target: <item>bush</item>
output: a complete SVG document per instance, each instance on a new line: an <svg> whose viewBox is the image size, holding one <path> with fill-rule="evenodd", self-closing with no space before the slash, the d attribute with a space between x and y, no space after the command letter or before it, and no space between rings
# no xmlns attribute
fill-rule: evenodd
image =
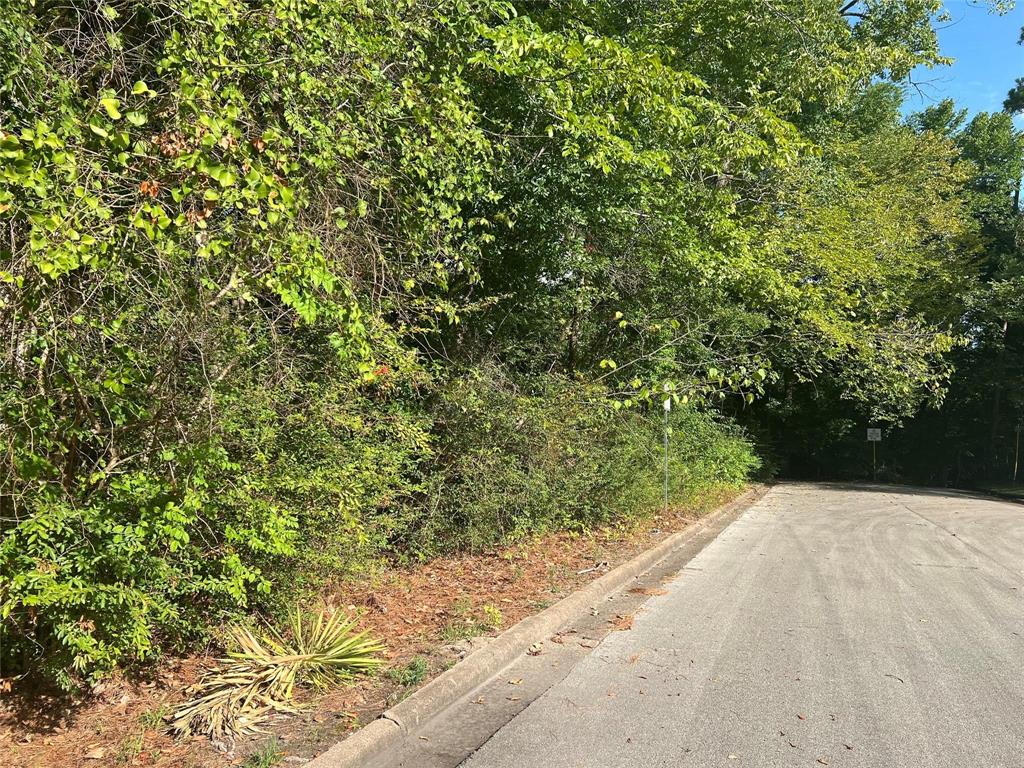
<svg viewBox="0 0 1024 768"><path fill-rule="evenodd" d="M449 270L464 273L479 248L474 224L462 219L462 201L487 199L488 146L474 122L475 107L460 82L436 78L432 50L467 56L478 19L418 2L380 3L213 0L115 1L100 3L0 3L0 137L0 330L8 341L0 358L0 664L6 674L42 670L66 686L193 640L234 611L259 605L277 585L300 589L330 572L345 575L378 553L425 455L428 421L415 404L409 413L393 392L422 385L422 375L389 313L422 330L432 326Z"/></svg>
<svg viewBox="0 0 1024 768"><path fill-rule="evenodd" d="M424 556L455 548L481 550L501 542L551 530L582 529L651 511L662 500L662 413L613 408L605 392L552 374L517 383L495 368L486 368L469 373L446 386L436 406L437 456L431 467L435 474L425 482L425 505L405 545ZM671 465L671 498L679 501L716 485L739 485L759 465L751 445L736 428L726 426L708 413L685 408L672 412Z"/></svg>
<svg viewBox="0 0 1024 768"><path fill-rule="evenodd" d="M426 556L459 548L478 549L541 531L592 526L649 508L659 499L659 418L609 406L606 392L557 373L517 378L500 366L463 370L478 358L472 350L455 363L431 345L456 341L462 319L497 297L479 296L481 252L510 216L490 209L502 198L496 161L506 149L482 111L509 76L500 48L529 33L542 57L576 56L573 39L556 41L500 0L468 3L259 0L111 0L101 3L0 3L0 334L6 341L0 356L0 664L5 674L41 672L68 688L168 650L186 648L240 611L271 611L326 580L362 573L384 558ZM752 461L748 444L704 414L678 415L686 490L738 480ZM599 108L589 138L602 136L605 108ZM565 115L570 145L584 137L576 130Z"/></svg>

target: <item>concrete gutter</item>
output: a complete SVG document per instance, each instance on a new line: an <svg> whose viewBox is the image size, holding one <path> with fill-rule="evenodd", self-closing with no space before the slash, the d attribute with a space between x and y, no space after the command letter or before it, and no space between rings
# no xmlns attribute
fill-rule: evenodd
<svg viewBox="0 0 1024 768"><path fill-rule="evenodd" d="M496 675L525 653L534 643L542 641L609 596L621 591L642 574L679 547L684 545L715 521L755 502L767 492L767 487L757 486L678 532L539 613L525 618L455 665L353 734L305 764L307 768L356 768L396 746L411 733Z"/></svg>

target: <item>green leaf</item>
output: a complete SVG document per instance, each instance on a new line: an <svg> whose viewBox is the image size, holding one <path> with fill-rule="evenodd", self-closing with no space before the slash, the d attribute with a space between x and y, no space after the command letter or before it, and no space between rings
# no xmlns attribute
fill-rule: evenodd
<svg viewBox="0 0 1024 768"><path fill-rule="evenodd" d="M109 117L113 120L118 120L123 116L119 110L120 103L118 99L111 97L107 97L105 98L101 98L99 102L106 112Z"/></svg>

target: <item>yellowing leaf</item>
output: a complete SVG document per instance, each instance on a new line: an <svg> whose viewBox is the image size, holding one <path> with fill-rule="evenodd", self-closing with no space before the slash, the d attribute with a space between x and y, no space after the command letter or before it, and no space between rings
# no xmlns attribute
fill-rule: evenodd
<svg viewBox="0 0 1024 768"><path fill-rule="evenodd" d="M122 116L119 107L120 103L118 99L111 97L107 97L99 100L101 105L112 120L119 120Z"/></svg>

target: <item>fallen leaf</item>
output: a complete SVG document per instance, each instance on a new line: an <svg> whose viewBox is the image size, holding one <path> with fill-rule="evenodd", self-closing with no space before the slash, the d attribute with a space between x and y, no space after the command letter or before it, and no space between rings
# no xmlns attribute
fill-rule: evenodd
<svg viewBox="0 0 1024 768"><path fill-rule="evenodd" d="M522 678L516 678L514 679L510 679L506 682L511 685L520 685L524 682Z"/></svg>
<svg viewBox="0 0 1024 768"><path fill-rule="evenodd" d="M624 631L631 630L633 625L634 619L633 615L617 615L615 620L611 621L614 630L619 631Z"/></svg>
<svg viewBox="0 0 1024 768"><path fill-rule="evenodd" d="M728 759L732 760L739 759L737 755L733 754L729 754L728 757Z"/></svg>
<svg viewBox="0 0 1024 768"><path fill-rule="evenodd" d="M797 717L800 720L806 720L806 718L804 715L800 714L798 714Z"/></svg>
<svg viewBox="0 0 1024 768"><path fill-rule="evenodd" d="M668 594L668 590L659 588L645 587L636 587L629 590L631 594L650 596L659 596Z"/></svg>
<svg viewBox="0 0 1024 768"><path fill-rule="evenodd" d="M816 762L822 765L829 765L829 761L827 757L821 757L816 760Z"/></svg>
<svg viewBox="0 0 1024 768"><path fill-rule="evenodd" d="M88 760L100 760L104 758L106 754L107 749L102 747L98 747L88 752L84 757Z"/></svg>
<svg viewBox="0 0 1024 768"><path fill-rule="evenodd" d="M542 642L536 642L529 647L527 651L527 655L533 656L540 655L542 651Z"/></svg>

